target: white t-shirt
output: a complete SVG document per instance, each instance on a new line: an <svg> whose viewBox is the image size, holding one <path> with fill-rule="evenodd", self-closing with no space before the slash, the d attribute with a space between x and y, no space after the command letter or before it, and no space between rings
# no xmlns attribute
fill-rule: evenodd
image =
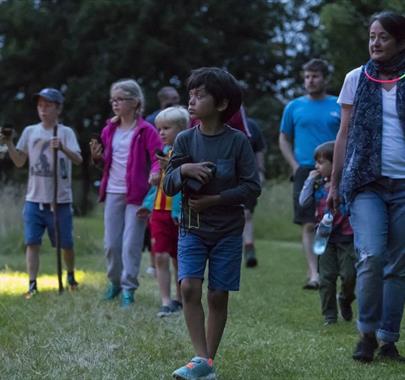
<svg viewBox="0 0 405 380"><path fill-rule="evenodd" d="M53 129L45 129L40 122L39 124L27 126L24 130L17 144L16 148L28 155L29 167L28 185L27 189L26 200L39 203L49 203L53 202L54 185L53 170L54 165L53 160L53 151L50 147L50 140L53 136ZM57 199L58 203L72 203L71 178L71 160L62 152L58 150L57 160L58 164L58 194ZM59 123L57 134L63 145L73 152L80 153L80 148L75 135L72 129Z"/></svg>
<svg viewBox="0 0 405 380"><path fill-rule="evenodd" d="M383 113L382 118L383 122L382 139L382 166L381 175L396 179L405 178L405 138L403 129L401 125L396 107L396 98L397 86L395 85L392 89L388 91L382 88L382 103ZM353 70L347 74L338 99L338 103L352 105L354 102L355 94L357 89L362 68L360 67Z"/></svg>
<svg viewBox="0 0 405 380"><path fill-rule="evenodd" d="M107 192L110 193L126 194L127 190L126 179L126 173L129 151L132 139L134 134L135 128L124 130L122 128L118 127L115 132L113 137L112 146L112 163L110 169L108 182L107 187Z"/></svg>

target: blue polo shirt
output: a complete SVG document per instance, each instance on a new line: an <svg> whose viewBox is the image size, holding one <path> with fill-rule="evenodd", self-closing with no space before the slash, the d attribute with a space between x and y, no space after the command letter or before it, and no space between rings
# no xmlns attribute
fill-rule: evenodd
<svg viewBox="0 0 405 380"><path fill-rule="evenodd" d="M294 141L293 148L295 158L300 166L312 167L315 163L314 156L314 151L317 146L327 141L335 140L340 124L340 107L335 96L328 95L320 100L315 100L311 99L307 96L300 97L293 100L285 107L281 123L280 131L286 134Z"/></svg>

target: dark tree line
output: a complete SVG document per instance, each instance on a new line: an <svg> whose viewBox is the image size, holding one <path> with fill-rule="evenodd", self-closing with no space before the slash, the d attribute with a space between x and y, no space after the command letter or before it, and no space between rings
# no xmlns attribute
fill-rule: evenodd
<svg viewBox="0 0 405 380"><path fill-rule="evenodd" d="M367 52L363 46L367 36L362 23L383 3L392 8L404 8L400 1L381 2L373 1L307 1L295 0L286 2L262 0L187 1L125 0L8 0L0 2L0 125L11 122L20 133L24 126L36 120L36 110L30 96L45 86L61 88L66 98L63 122L74 127L78 134L85 162L74 176L82 182L82 196L77 208L85 213L90 183L98 175L88 165L88 141L92 132L99 131L110 112L108 101L110 84L119 78L130 77L138 80L145 92L147 103L147 113L158 107L155 92L162 86L170 84L178 88L185 104L187 98L183 84L191 69L202 66L218 66L226 68L240 80L245 90L245 103L251 116L259 120L269 144L269 174L277 177L285 171L277 146L278 124L284 101L302 92L300 66L313 55L327 57L336 68L331 88L336 94L346 70L361 63ZM344 57L349 47L353 52Z"/></svg>

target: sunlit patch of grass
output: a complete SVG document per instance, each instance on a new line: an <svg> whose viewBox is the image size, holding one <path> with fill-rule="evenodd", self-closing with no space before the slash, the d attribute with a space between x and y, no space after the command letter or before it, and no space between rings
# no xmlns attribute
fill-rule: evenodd
<svg viewBox="0 0 405 380"><path fill-rule="evenodd" d="M3 295L19 295L26 291L28 286L28 277L27 273L10 271L6 270L0 271L0 290ZM58 280L56 275L39 275L37 279L38 284L40 284L40 290L46 292L58 290ZM76 280L80 283L87 282L91 284L95 277L99 277L103 275L80 270L75 272ZM66 285L65 277L63 277L63 281Z"/></svg>

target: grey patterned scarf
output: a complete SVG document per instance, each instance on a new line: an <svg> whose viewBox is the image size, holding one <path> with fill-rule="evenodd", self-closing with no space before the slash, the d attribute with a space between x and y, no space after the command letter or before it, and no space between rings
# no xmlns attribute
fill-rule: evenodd
<svg viewBox="0 0 405 380"><path fill-rule="evenodd" d="M362 69L354 101L352 118L350 122L344 170L342 180L342 190L348 201L351 199L354 190L378 178L381 174L381 161L383 114L381 84L368 79L363 71L366 71L372 78L378 78L380 73L388 74L394 77L398 77L405 73L405 49L390 60L390 61L382 63L370 60ZM399 118L405 134L405 78L397 82L396 102L396 106Z"/></svg>

